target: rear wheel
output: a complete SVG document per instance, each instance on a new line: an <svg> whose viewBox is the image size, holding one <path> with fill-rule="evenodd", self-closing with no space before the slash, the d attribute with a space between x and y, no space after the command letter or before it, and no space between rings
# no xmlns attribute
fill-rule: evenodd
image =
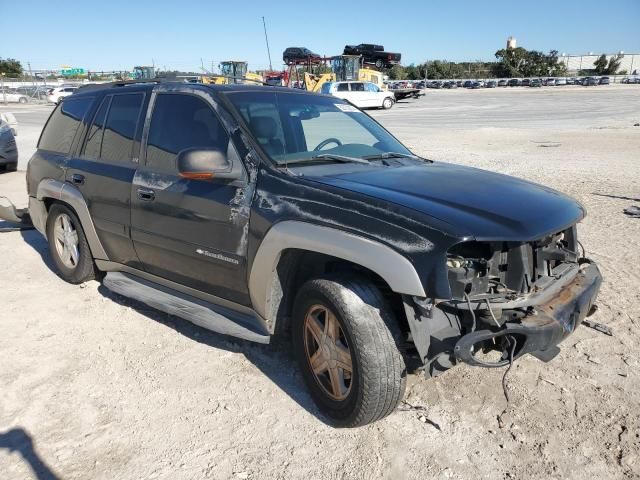
<svg viewBox="0 0 640 480"><path fill-rule="evenodd" d="M315 402L324 414L337 426L350 427L362 426L380 419L390 414L400 401L404 393L406 380L406 366L393 337L399 338L399 332L379 291L368 281L345 277L311 279L301 287L294 304L292 333L294 350L305 381Z"/></svg>
<svg viewBox="0 0 640 480"><path fill-rule="evenodd" d="M19 99L19 103L22 104L26 104L28 100L26 97L20 97Z"/></svg>
<svg viewBox="0 0 640 480"><path fill-rule="evenodd" d="M80 222L74 212L69 208L60 204L54 204L50 210L47 217L46 230L50 253L56 266L59 276L69 283L78 284L95 278L95 267L90 249Z"/></svg>
<svg viewBox="0 0 640 480"><path fill-rule="evenodd" d="M384 64L384 63L381 59L377 59L375 63L375 66L380 69L383 68Z"/></svg>

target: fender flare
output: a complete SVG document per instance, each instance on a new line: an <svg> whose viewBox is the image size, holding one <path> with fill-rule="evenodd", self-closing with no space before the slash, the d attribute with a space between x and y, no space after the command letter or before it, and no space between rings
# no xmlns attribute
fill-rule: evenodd
<svg viewBox="0 0 640 480"><path fill-rule="evenodd" d="M334 228L297 221L283 221L276 224L268 231L256 253L249 277L249 292L254 310L271 325L275 319L270 319L271 313L272 291L278 264L283 251L289 249L298 249L321 253L352 262L373 271L386 281L394 292L408 295L426 297L422 283L414 267L408 259L388 246L381 243Z"/></svg>
<svg viewBox="0 0 640 480"><path fill-rule="evenodd" d="M80 190L68 183L52 179L43 179L38 185L36 194L36 198L39 202L43 202L47 198L54 199L67 204L74 210L79 219L93 257L102 260L109 260L107 255L98 236L86 202ZM34 219L34 224L37 222L43 229L42 233L46 235L44 231L44 225L46 225L46 216L41 219Z"/></svg>

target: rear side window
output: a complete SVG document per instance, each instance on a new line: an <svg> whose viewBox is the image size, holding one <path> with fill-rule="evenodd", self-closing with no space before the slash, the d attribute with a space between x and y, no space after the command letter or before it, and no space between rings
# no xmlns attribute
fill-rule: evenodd
<svg viewBox="0 0 640 480"><path fill-rule="evenodd" d="M98 159L100 156L105 122L111 97L107 95L103 100L99 109L89 130L82 156L91 159Z"/></svg>
<svg viewBox="0 0 640 480"><path fill-rule="evenodd" d="M81 122L86 115L93 101L93 97L82 97L65 99L60 106L58 106L51 116L43 132L37 148L63 154L69 154L72 146L73 140L79 127Z"/></svg>
<svg viewBox="0 0 640 480"><path fill-rule="evenodd" d="M131 161L134 138L137 127L144 98L142 93L114 95L112 99L107 118L102 142L101 159L110 162L127 162Z"/></svg>
<svg viewBox="0 0 640 480"><path fill-rule="evenodd" d="M347 83L342 83L337 85L337 91L341 92L344 91L348 91L349 89L349 87Z"/></svg>
<svg viewBox="0 0 640 480"><path fill-rule="evenodd" d="M364 85L363 83L355 82L353 83L351 83L351 91L365 91Z"/></svg>
<svg viewBox="0 0 640 480"><path fill-rule="evenodd" d="M125 163L131 161L134 139L140 119L144 97L144 93L133 93L131 94L120 94L106 96L94 118L88 133L82 157L90 159L100 159L108 162Z"/></svg>
<svg viewBox="0 0 640 480"><path fill-rule="evenodd" d="M207 102L197 96L182 94L159 94L156 99L152 116L147 144L147 165L157 170L172 172L176 170L175 160L176 156L180 151L190 148L214 148L226 153L229 141L228 135L215 113Z"/></svg>

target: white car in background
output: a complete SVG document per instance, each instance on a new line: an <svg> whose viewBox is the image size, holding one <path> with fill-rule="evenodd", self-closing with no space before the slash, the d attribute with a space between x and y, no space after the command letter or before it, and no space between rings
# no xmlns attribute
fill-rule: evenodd
<svg viewBox="0 0 640 480"><path fill-rule="evenodd" d="M29 100L28 96L21 93L14 89L6 88L0 90L0 103L5 101L8 103L15 103L26 104Z"/></svg>
<svg viewBox="0 0 640 480"><path fill-rule="evenodd" d="M51 89L47 94L47 100L55 104L58 104L61 98L72 95L78 88L73 86L66 86L64 87L60 87Z"/></svg>
<svg viewBox="0 0 640 480"><path fill-rule="evenodd" d="M395 104L395 98L393 92L381 90L378 86L370 82L354 81L341 81L339 82L328 82L323 84L321 88L321 93L335 96L348 101L359 108L380 108L389 109Z"/></svg>

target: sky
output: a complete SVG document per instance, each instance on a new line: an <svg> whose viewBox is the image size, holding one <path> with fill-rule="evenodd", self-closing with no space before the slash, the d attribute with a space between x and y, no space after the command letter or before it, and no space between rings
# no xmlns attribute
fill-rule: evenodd
<svg viewBox="0 0 640 480"><path fill-rule="evenodd" d="M493 60L495 51L504 47L508 36L516 37L518 45L529 49L574 54L627 52L640 54L640 0L547 0L525 1L516 0L392 1L324 0L320 2L283 0L259 1L144 0L72 1L0 0L0 58L15 58L35 69L58 69L64 66L94 70L130 70L136 65L154 65L160 69L201 71L202 67L210 71L223 59L247 60L251 70L265 69L269 64L262 22L265 17L274 69L281 68L283 50L289 46L305 46L318 53L328 56L341 54L345 44L372 43L384 45L387 50L402 53L402 64L420 63L430 59L445 59L453 61Z"/></svg>

